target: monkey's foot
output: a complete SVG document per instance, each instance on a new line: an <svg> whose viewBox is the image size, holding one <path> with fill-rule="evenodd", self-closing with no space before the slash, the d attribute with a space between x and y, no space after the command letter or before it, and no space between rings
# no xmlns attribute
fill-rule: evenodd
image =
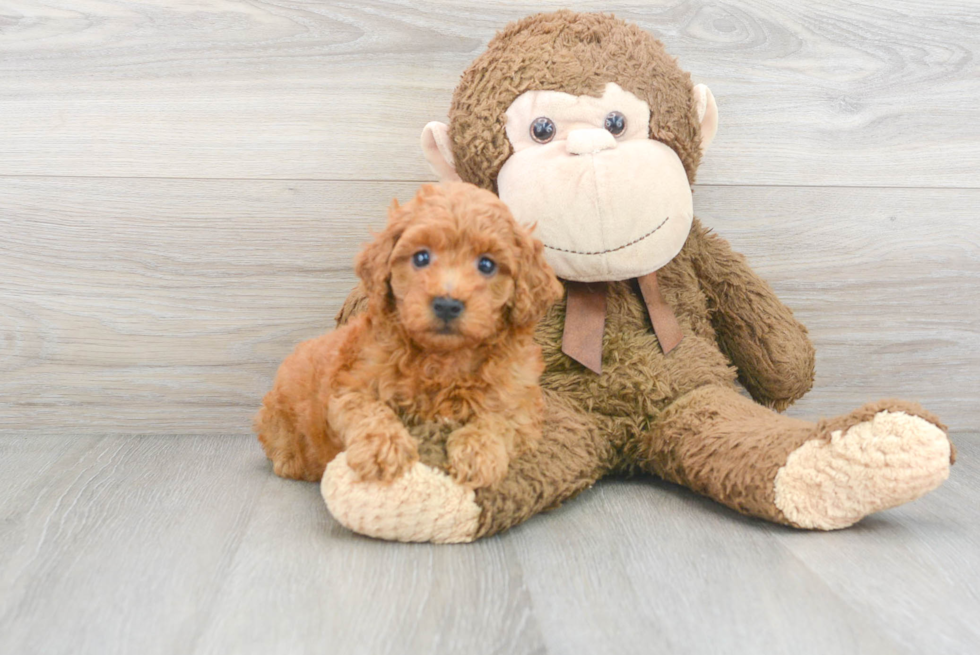
<svg viewBox="0 0 980 655"><path fill-rule="evenodd" d="M830 432L824 437L810 440L791 453L775 479L775 504L792 524L802 528L826 530L845 528L874 512L894 507L916 499L936 488L947 479L954 452L945 432L935 421L902 411L877 411L871 418Z"/></svg>
<svg viewBox="0 0 980 655"><path fill-rule="evenodd" d="M473 541L476 535L481 509L476 503L474 491L461 486L441 471L417 462L403 475L390 483L361 481L347 463L346 453L340 453L327 467L321 482L321 492L329 510L336 520L352 531L380 539L410 542L456 543Z"/></svg>

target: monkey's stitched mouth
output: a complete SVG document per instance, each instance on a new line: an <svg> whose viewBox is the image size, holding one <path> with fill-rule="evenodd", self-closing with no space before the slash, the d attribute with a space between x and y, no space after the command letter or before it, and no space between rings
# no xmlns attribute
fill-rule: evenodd
<svg viewBox="0 0 980 655"><path fill-rule="evenodd" d="M669 215L657 226L647 233L627 243L614 248L598 251L579 251L561 248L553 246L543 243L544 247L553 250L572 254L585 255L601 255L619 251L634 245L646 239L651 236L664 226L670 219Z"/></svg>

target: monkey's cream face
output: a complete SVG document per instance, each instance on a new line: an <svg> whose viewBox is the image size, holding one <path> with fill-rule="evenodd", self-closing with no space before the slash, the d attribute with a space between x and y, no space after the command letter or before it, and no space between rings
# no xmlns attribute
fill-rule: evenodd
<svg viewBox="0 0 980 655"><path fill-rule="evenodd" d="M549 91L528 91L516 98L506 112L506 132L514 151L497 177L498 194L521 224L538 224L534 235L545 244L547 259L559 277L580 282L623 280L647 274L665 265L682 249L693 221L692 193L682 161L671 148L649 137L650 110L648 104L611 82L600 98Z"/></svg>

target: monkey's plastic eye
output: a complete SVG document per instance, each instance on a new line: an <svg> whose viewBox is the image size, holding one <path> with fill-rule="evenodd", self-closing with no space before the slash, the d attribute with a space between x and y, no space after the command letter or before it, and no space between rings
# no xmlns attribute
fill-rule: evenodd
<svg viewBox="0 0 980 655"><path fill-rule="evenodd" d="M412 263L415 268L424 268L430 264L430 253L426 250L420 250L412 255Z"/></svg>
<svg viewBox="0 0 980 655"><path fill-rule="evenodd" d="M620 136L625 131L626 125L626 117L621 112L613 111L608 114L605 119L604 124L605 129L615 136Z"/></svg>
<svg viewBox="0 0 980 655"><path fill-rule="evenodd" d="M553 121L546 117L539 117L533 121L530 127L530 136L537 142L542 143L546 143L550 141L554 138L556 131L556 127Z"/></svg>
<svg viewBox="0 0 980 655"><path fill-rule="evenodd" d="M496 263L488 257L484 256L478 260L477 265L478 270L483 274L489 276L495 272L497 267Z"/></svg>

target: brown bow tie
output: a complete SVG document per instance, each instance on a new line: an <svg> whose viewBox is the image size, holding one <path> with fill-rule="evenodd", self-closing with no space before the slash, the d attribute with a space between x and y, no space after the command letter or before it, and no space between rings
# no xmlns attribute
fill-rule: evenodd
<svg viewBox="0 0 980 655"><path fill-rule="evenodd" d="M601 374L602 358L602 341L605 323L607 286L605 282L589 283L566 281L567 296L566 315L562 343L562 351L597 374ZM655 272L637 278L642 295L656 335L664 353L668 353L682 341L683 334L674 313L661 294L656 274Z"/></svg>

